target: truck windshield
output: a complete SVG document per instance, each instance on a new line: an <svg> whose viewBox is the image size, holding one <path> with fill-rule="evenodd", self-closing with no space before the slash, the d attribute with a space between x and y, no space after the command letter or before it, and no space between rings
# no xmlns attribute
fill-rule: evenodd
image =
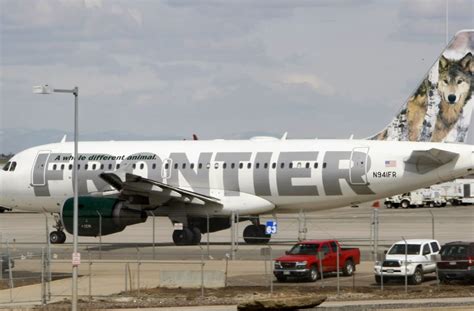
<svg viewBox="0 0 474 311"><path fill-rule="evenodd" d="M319 247L319 244L297 244L290 250L289 254L294 255L316 255Z"/></svg>
<svg viewBox="0 0 474 311"><path fill-rule="evenodd" d="M405 244L395 244L390 250L388 253L389 254L396 255L400 255L405 254ZM410 255L418 255L420 252L420 245L412 244L408 244L407 247L407 254Z"/></svg>

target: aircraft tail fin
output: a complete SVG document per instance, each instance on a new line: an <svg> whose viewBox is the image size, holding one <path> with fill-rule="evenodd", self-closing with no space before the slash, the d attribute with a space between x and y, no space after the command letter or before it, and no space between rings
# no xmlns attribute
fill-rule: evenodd
<svg viewBox="0 0 474 311"><path fill-rule="evenodd" d="M462 30L457 33L436 61L396 116L382 131L368 138L374 140L409 141L442 142L455 142L462 143L466 141L474 102L474 79L473 75L474 69L474 30Z"/></svg>

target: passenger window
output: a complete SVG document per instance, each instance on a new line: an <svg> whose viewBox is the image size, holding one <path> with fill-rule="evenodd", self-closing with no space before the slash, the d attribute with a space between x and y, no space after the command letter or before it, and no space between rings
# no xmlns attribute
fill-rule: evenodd
<svg viewBox="0 0 474 311"><path fill-rule="evenodd" d="M323 168L326 168L327 164L325 161L323 164Z"/></svg>
<svg viewBox="0 0 474 311"><path fill-rule="evenodd" d="M329 246L327 244L323 244L320 250L323 254L324 258L330 251L329 250Z"/></svg>
<svg viewBox="0 0 474 311"><path fill-rule="evenodd" d="M191 163L190 165L190 169L194 169L194 163Z"/></svg>
<svg viewBox="0 0 474 311"><path fill-rule="evenodd" d="M301 168L302 167L302 163L300 162L297 163L297 168Z"/></svg>
<svg viewBox="0 0 474 311"><path fill-rule="evenodd" d="M3 171L8 171L10 167L11 163L12 162L7 162L5 166L3 167Z"/></svg>
<svg viewBox="0 0 474 311"><path fill-rule="evenodd" d="M186 167L186 163L183 163L182 165L182 169L185 169Z"/></svg>
<svg viewBox="0 0 474 311"><path fill-rule="evenodd" d="M73 165L71 164L69 164L69 168L68 166L69 170L72 170Z"/></svg>
<svg viewBox="0 0 474 311"><path fill-rule="evenodd" d="M96 164L93 164L92 166L92 170L95 170L96 168Z"/></svg>
<svg viewBox="0 0 474 311"><path fill-rule="evenodd" d="M308 161L306 164L306 169L309 169L310 168L310 164Z"/></svg>
<svg viewBox="0 0 474 311"><path fill-rule="evenodd" d="M16 168L17 164L18 163L14 161L14 162L11 163L9 171L13 172Z"/></svg>
<svg viewBox="0 0 474 311"><path fill-rule="evenodd" d="M77 170L80 170L80 166L81 167L79 163L77 166Z"/></svg>
<svg viewBox="0 0 474 311"><path fill-rule="evenodd" d="M227 166L225 162L223 164L223 169L226 169Z"/></svg>
<svg viewBox="0 0 474 311"><path fill-rule="evenodd" d="M178 169L178 163L175 163L174 165L174 169Z"/></svg>
<svg viewBox="0 0 474 311"><path fill-rule="evenodd" d="M210 167L210 163L207 163L206 166L207 169L211 168Z"/></svg>
<svg viewBox="0 0 474 311"><path fill-rule="evenodd" d="M243 167L243 163L239 163L239 168L242 169Z"/></svg>
<svg viewBox="0 0 474 311"><path fill-rule="evenodd" d="M56 170L57 166L55 163L52 168L52 170Z"/></svg>
<svg viewBox="0 0 474 311"><path fill-rule="evenodd" d="M264 169L268 169L268 163L264 163Z"/></svg>
<svg viewBox="0 0 474 311"><path fill-rule="evenodd" d="M272 168L275 169L276 168L276 164L274 161L272 164Z"/></svg>
<svg viewBox="0 0 474 311"><path fill-rule="evenodd" d="M259 169L259 163L256 163L255 167L257 168L255 169Z"/></svg>
<svg viewBox="0 0 474 311"><path fill-rule="evenodd" d="M248 169L251 169L251 163L248 163L247 166Z"/></svg>
<svg viewBox="0 0 474 311"><path fill-rule="evenodd" d="M283 169L285 165L283 161L280 165L282 169Z"/></svg>
<svg viewBox="0 0 474 311"><path fill-rule="evenodd" d="M231 169L234 169L235 167L235 163L231 163Z"/></svg>
<svg viewBox="0 0 474 311"><path fill-rule="evenodd" d="M318 164L316 161L314 164L314 169L317 169L318 168Z"/></svg>
<svg viewBox="0 0 474 311"><path fill-rule="evenodd" d="M144 163L140 164L140 169L143 170L144 168L144 164L142 164Z"/></svg>
<svg viewBox="0 0 474 311"><path fill-rule="evenodd" d="M117 164L116 167L117 170L120 169L120 164Z"/></svg>
<svg viewBox="0 0 474 311"><path fill-rule="evenodd" d="M199 163L198 166L199 169L202 169L202 163Z"/></svg>
<svg viewBox="0 0 474 311"><path fill-rule="evenodd" d="M104 170L104 164L101 164L100 166L100 170Z"/></svg>
<svg viewBox="0 0 474 311"><path fill-rule="evenodd" d="M109 164L108 167L109 170L112 170L112 164Z"/></svg>
<svg viewBox="0 0 474 311"><path fill-rule="evenodd" d="M85 165L84 169L87 170L88 170L88 164L85 164Z"/></svg>
<svg viewBox="0 0 474 311"><path fill-rule="evenodd" d="M156 169L156 163L154 163L153 162L152 167L153 170Z"/></svg>
<svg viewBox="0 0 474 311"><path fill-rule="evenodd" d="M61 166L61 170L64 170L65 166L63 163Z"/></svg>
<svg viewBox="0 0 474 311"><path fill-rule="evenodd" d="M132 166L133 169L136 169L136 165L135 162Z"/></svg>
<svg viewBox="0 0 474 311"><path fill-rule="evenodd" d="M289 168L292 169L293 168L293 164L291 161L289 164Z"/></svg>
<svg viewBox="0 0 474 311"><path fill-rule="evenodd" d="M437 243L436 242L432 242L430 243L431 245L432 250L434 253L439 251L439 247Z"/></svg>
<svg viewBox="0 0 474 311"><path fill-rule="evenodd" d="M215 169L218 169L219 167L219 163L216 162L214 166Z"/></svg>
<svg viewBox="0 0 474 311"><path fill-rule="evenodd" d="M165 163L165 169L169 169L169 163L167 163L169 162Z"/></svg>
<svg viewBox="0 0 474 311"><path fill-rule="evenodd" d="M423 247L423 253L421 254L426 255L431 253L430 249L429 244L425 244Z"/></svg>

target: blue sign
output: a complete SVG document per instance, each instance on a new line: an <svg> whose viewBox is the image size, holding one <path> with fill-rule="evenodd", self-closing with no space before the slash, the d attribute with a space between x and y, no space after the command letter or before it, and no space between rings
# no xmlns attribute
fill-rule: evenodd
<svg viewBox="0 0 474 311"><path fill-rule="evenodd" d="M277 232L277 222L272 220L270 220L266 222L266 234L276 234Z"/></svg>

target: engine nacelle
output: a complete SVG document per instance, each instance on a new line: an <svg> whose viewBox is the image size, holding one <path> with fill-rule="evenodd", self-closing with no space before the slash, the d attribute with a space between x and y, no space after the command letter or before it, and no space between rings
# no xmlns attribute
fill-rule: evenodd
<svg viewBox="0 0 474 311"><path fill-rule="evenodd" d="M124 230L126 226L145 222L147 218L146 212L129 209L124 202L117 199L99 197L91 197L86 196L78 198L78 232L79 236L92 236L107 235L119 232ZM65 202L62 208L61 217L62 222L67 232L73 234L73 198L69 198Z"/></svg>

